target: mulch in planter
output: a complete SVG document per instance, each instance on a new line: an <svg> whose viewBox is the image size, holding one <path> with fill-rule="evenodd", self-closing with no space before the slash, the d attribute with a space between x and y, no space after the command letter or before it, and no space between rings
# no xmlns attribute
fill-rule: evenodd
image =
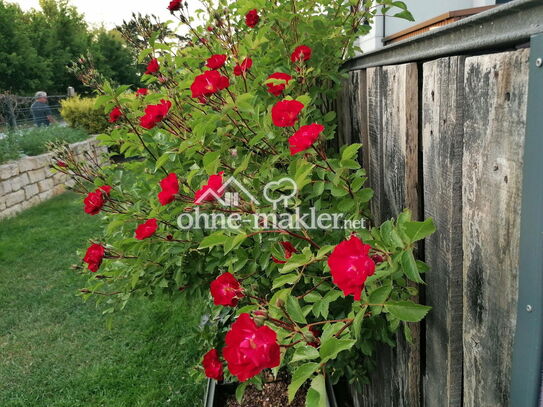
<svg viewBox="0 0 543 407"><path fill-rule="evenodd" d="M261 392L254 386L248 386L246 390L241 405L237 402L235 396L228 397L226 402L225 407L281 407L285 406L294 407L305 407L305 402L308 386L303 386L299 389L295 398L291 404L288 403L288 397L287 392L290 379L284 371L280 372L277 379L273 378L269 371L264 372L264 381Z"/></svg>
<svg viewBox="0 0 543 407"><path fill-rule="evenodd" d="M281 407L285 406L294 407L305 407L305 401L307 390L307 388L303 388L299 390L295 398L291 404L288 403L288 398L287 393L288 383L284 381L276 381L263 384L262 392L253 386L247 387L241 404L237 403L235 396L231 396L226 402L225 407Z"/></svg>

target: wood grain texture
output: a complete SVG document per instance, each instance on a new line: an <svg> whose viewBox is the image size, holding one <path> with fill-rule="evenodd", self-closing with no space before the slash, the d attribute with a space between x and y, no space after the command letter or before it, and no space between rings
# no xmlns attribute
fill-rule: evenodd
<svg viewBox="0 0 543 407"><path fill-rule="evenodd" d="M509 398L512 345L515 329L516 317L522 169L523 148L526 120L528 72L528 49L519 51L466 58L465 66L465 109L463 173L464 324L464 405L468 407L500 407L509 405Z"/></svg>
<svg viewBox="0 0 543 407"><path fill-rule="evenodd" d="M352 132L352 118L356 110L351 108L351 100L352 90L350 77L342 79L342 85L338 99L338 145L338 149L345 145L351 144Z"/></svg>
<svg viewBox="0 0 543 407"><path fill-rule="evenodd" d="M423 383L423 406L428 407L458 407L462 405L462 314L463 310L462 269L462 167L464 124L463 118L464 96L464 57L448 57L423 64L422 119L422 135L424 194L424 215L434 219L438 231L425 240L425 259L430 268L425 277L426 304L433 307L426 319L425 368Z"/></svg>
<svg viewBox="0 0 543 407"><path fill-rule="evenodd" d="M416 63L396 66L367 69L368 132L369 150L369 184L376 191L372 204L372 209L377 225L390 217L396 217L406 206L412 210L415 218L419 215L418 176L418 72ZM377 369L371 376L371 383L363 388L361 406L374 407L390 406L399 407L415 407L420 405L420 332L418 326L411 325L414 345L406 343L402 333L398 334L396 349L384 345L379 348L376 355Z"/></svg>

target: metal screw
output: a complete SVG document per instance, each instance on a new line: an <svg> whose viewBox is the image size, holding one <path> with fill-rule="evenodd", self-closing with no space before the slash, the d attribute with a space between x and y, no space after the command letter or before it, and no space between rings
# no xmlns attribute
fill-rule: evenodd
<svg viewBox="0 0 543 407"><path fill-rule="evenodd" d="M526 307L526 311L528 312L532 312L533 311L533 307L531 305L527 305Z"/></svg>
<svg viewBox="0 0 543 407"><path fill-rule="evenodd" d="M543 59L541 58L537 58L536 61L536 67L542 67L543 65Z"/></svg>

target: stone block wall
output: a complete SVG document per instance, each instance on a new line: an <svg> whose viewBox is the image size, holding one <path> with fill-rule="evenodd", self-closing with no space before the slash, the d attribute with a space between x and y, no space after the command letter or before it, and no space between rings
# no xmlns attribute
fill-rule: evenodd
<svg viewBox="0 0 543 407"><path fill-rule="evenodd" d="M37 156L24 158L0 166L0 219L7 218L63 192L69 177L61 173L53 173L50 168L52 161L52 153L47 153ZM70 148L80 159L86 151L99 156L107 152L107 148L98 146L97 138L93 137L81 142L71 144Z"/></svg>

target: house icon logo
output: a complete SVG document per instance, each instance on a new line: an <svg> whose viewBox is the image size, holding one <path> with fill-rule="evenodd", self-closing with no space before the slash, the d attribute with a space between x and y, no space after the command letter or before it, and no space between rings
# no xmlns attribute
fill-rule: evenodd
<svg viewBox="0 0 543 407"><path fill-rule="evenodd" d="M244 187L242 183L232 176L223 183L220 189L216 191L210 188L196 200L196 204L204 203L207 200L216 200L221 205L225 207L240 207L240 193L244 196L246 201L250 202L256 205L261 205L257 198L253 195Z"/></svg>
<svg viewBox="0 0 543 407"><path fill-rule="evenodd" d="M242 183L232 176L227 179L222 185L220 189L216 191L210 188L201 195L195 203L200 204L210 200L216 201L224 207L231 207L235 208L240 206L241 200L241 195L243 195L245 201L258 206L260 202L255 196L248 191ZM274 206L275 210L281 202L287 208L288 202L291 198L295 197L298 191L296 182L289 178L283 178L277 181L272 181L265 185L263 192L265 199ZM273 197L272 193L279 190L286 189L290 192L286 195L281 193L278 197Z"/></svg>

